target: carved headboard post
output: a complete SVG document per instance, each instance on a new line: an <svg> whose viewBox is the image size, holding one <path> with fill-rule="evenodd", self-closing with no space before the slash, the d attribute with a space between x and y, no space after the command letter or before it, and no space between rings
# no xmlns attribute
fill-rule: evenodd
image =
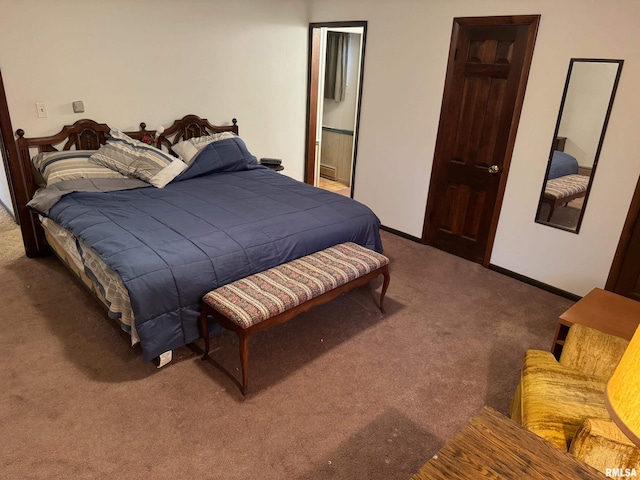
<svg viewBox="0 0 640 480"><path fill-rule="evenodd" d="M213 125L206 119L201 118L196 115L188 115L176 121L169 127L164 130L157 138L158 147L164 147L171 153L171 147L181 141L196 137L223 132L232 132L238 135L238 130L237 119L233 118L231 125L219 126Z"/></svg>
<svg viewBox="0 0 640 480"><path fill-rule="evenodd" d="M20 167L23 184L30 199L37 189L37 185L35 185L31 164L25 165L24 161L20 161ZM16 142L19 154L21 160L25 158L30 158L28 142L24 137L25 131L19 128L16 132L18 138Z"/></svg>

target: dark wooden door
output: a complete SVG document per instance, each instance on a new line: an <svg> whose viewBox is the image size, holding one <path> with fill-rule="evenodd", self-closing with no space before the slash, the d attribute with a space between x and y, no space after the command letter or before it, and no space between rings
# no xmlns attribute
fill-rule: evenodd
<svg viewBox="0 0 640 480"><path fill-rule="evenodd" d="M639 178L636 188L622 233L606 285L606 289L627 297L640 301L640 180Z"/></svg>
<svg viewBox="0 0 640 480"><path fill-rule="evenodd" d="M488 265L518 123L540 16L516 16L507 17L455 18L450 51L423 234L424 242L459 256Z"/></svg>

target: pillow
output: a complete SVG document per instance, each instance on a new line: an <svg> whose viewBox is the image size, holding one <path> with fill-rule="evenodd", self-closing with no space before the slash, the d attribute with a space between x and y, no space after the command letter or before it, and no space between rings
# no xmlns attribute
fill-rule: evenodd
<svg viewBox="0 0 640 480"><path fill-rule="evenodd" d="M241 138L236 136L217 142L213 142L203 148L186 170L175 181L184 180L207 174L238 171L267 168L257 162L257 158L249 152L245 144Z"/></svg>
<svg viewBox="0 0 640 480"><path fill-rule="evenodd" d="M208 144L221 140L235 137L236 135L231 132L219 132L221 133L216 133L199 137L194 137L184 141L182 141L172 146L171 148L182 160L182 161L188 165L192 162L198 152Z"/></svg>
<svg viewBox="0 0 640 480"><path fill-rule="evenodd" d="M106 167L92 163L88 160L95 151L93 150L68 150L64 151L42 152L35 156L32 160L34 165L41 174L47 185L52 185L61 181L68 180L90 178L125 178L122 174Z"/></svg>
<svg viewBox="0 0 640 480"><path fill-rule="evenodd" d="M132 176L145 181L159 188L163 188L188 166L180 160L157 148L136 140L117 130L111 130L110 135L110 140L90 157L90 161L96 164L104 166L127 176Z"/></svg>

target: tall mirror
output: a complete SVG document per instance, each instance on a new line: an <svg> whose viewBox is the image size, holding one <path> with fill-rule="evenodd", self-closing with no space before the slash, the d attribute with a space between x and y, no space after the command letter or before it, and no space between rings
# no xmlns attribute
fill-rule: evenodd
<svg viewBox="0 0 640 480"><path fill-rule="evenodd" d="M569 231L577 234L580 228L597 165L624 60L590 59L575 58L570 62L546 171L536 215L536 222Z"/></svg>

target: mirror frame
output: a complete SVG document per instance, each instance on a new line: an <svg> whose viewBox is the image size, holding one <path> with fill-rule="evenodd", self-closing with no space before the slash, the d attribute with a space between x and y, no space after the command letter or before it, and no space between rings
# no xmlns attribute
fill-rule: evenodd
<svg viewBox="0 0 640 480"><path fill-rule="evenodd" d="M569 232L577 234L579 233L584 216L595 173L606 132L618 86L624 61L620 59L571 58L566 78L559 110L546 168L545 174L534 221L539 224L548 226ZM549 173L554 150L555 140L557 138L563 114L566 99L574 64L578 62L589 63L605 63L618 64L617 70L611 92L610 97L598 143L589 180L585 194L582 207L575 228L567 227L538 219L543 203L544 193L548 180Z"/></svg>

